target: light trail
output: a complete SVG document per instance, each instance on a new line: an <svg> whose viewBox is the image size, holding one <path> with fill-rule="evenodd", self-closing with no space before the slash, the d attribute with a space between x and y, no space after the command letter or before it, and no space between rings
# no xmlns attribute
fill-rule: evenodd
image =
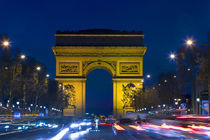
<svg viewBox="0 0 210 140"><path fill-rule="evenodd" d="M189 125L186 127L194 128L192 129L197 129L210 130L210 127L198 125L197 126L193 124L194 125Z"/></svg>
<svg viewBox="0 0 210 140"><path fill-rule="evenodd" d="M75 133L71 133L70 136L71 139L76 139L80 136L82 136L88 133L91 128L89 128L83 131L80 131Z"/></svg>
<svg viewBox="0 0 210 140"><path fill-rule="evenodd" d="M175 117L178 119L210 119L210 116L178 116L180 117Z"/></svg>
<svg viewBox="0 0 210 140"><path fill-rule="evenodd" d="M124 128L119 125L115 124L114 123L114 127L118 130L121 131L126 130Z"/></svg>
<svg viewBox="0 0 210 140"><path fill-rule="evenodd" d="M49 140L60 140L69 130L69 128L66 128L64 129L55 136Z"/></svg>
<svg viewBox="0 0 210 140"><path fill-rule="evenodd" d="M137 125L129 125L129 127L130 127L137 130L146 130L141 127Z"/></svg>
<svg viewBox="0 0 210 140"><path fill-rule="evenodd" d="M186 132L191 133L202 135L208 135L209 137L209 133L208 133L204 131L200 131L194 130L190 128L186 128L178 126L168 125L164 123L164 124L161 125L162 128L169 129L178 130Z"/></svg>

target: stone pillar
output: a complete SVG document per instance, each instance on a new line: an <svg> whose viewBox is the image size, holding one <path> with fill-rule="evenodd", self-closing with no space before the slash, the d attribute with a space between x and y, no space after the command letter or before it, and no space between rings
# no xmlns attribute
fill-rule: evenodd
<svg viewBox="0 0 210 140"><path fill-rule="evenodd" d="M127 111L135 112L135 108L134 107L124 108L122 107L124 107L124 103L122 101L124 92L123 91L123 85L126 86L126 85L131 83L135 85L136 88L143 88L143 79L141 78L132 78L128 77L130 78L113 78L113 108L114 116L118 118L123 116L126 115Z"/></svg>
<svg viewBox="0 0 210 140"><path fill-rule="evenodd" d="M85 95L86 83L86 79L84 78L73 78L71 79L67 79L69 80L62 81L64 92L64 94L74 94L69 100L70 104L74 106L69 106L68 108L64 109L64 116L83 116L85 113ZM73 91L68 93L67 88L69 86L71 86L73 89Z"/></svg>

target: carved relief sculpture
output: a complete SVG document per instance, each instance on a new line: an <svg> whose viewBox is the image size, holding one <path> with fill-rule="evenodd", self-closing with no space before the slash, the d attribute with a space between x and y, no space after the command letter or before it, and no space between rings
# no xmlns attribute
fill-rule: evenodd
<svg viewBox="0 0 210 140"><path fill-rule="evenodd" d="M123 104L123 108L132 107L134 107L134 99L136 92L136 88L134 84L130 83L128 84L125 86L126 85L122 85L123 87L122 92L123 90L123 97L122 101L124 105Z"/></svg>
<svg viewBox="0 0 210 140"><path fill-rule="evenodd" d="M73 108L76 109L76 102L75 91L75 87L72 85L68 84L64 86L64 93L68 95L69 97L69 108Z"/></svg>

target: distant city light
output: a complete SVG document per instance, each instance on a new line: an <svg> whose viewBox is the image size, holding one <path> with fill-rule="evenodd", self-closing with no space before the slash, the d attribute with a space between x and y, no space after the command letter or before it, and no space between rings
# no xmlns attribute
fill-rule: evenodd
<svg viewBox="0 0 210 140"><path fill-rule="evenodd" d="M175 78L176 78L176 75L172 76Z"/></svg>
<svg viewBox="0 0 210 140"><path fill-rule="evenodd" d="M168 80L164 80L165 84L167 81Z"/></svg>
<svg viewBox="0 0 210 140"><path fill-rule="evenodd" d="M46 74L47 79L50 75L48 74Z"/></svg>
<svg viewBox="0 0 210 140"><path fill-rule="evenodd" d="M16 104L19 105L20 103L21 102L17 101Z"/></svg>
<svg viewBox="0 0 210 140"><path fill-rule="evenodd" d="M189 68L186 70L190 71L192 69Z"/></svg>
<svg viewBox="0 0 210 140"><path fill-rule="evenodd" d="M151 78L151 75L149 74L145 76L148 78Z"/></svg>

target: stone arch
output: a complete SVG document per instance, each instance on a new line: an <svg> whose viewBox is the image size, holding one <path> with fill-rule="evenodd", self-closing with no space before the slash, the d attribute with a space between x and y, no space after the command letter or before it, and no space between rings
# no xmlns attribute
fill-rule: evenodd
<svg viewBox="0 0 210 140"><path fill-rule="evenodd" d="M90 61L85 63L89 63L85 65L82 66L84 67L83 70L83 76L87 77L87 76L92 70L97 69L104 69L108 71L112 76L113 78L116 74L116 66L115 62L110 62L104 61L98 60L100 61Z"/></svg>
<svg viewBox="0 0 210 140"><path fill-rule="evenodd" d="M135 108L124 108L124 104L122 100L124 94L123 91L123 85L126 85L132 82L134 84L138 86L138 88L143 88L143 57L145 53L147 48L143 44L143 39L144 35L140 32L124 32L112 30L85 30L87 31L69 32L60 32L56 33L56 44L52 48L54 53L56 57L56 79L63 87L67 85L71 85L75 87L75 91L76 109L72 108L68 108L64 109L64 116L80 116L85 114L86 85L86 77L92 70L100 68L107 70L112 76L113 88L113 112L115 116L120 116L125 114L129 111L135 111Z"/></svg>

